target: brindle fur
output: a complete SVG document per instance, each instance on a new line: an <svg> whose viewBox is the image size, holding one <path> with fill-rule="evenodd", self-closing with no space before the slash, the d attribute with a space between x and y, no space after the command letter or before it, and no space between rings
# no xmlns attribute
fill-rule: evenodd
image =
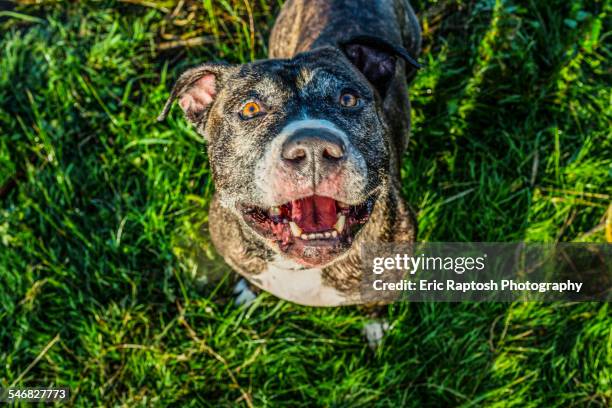
<svg viewBox="0 0 612 408"><path fill-rule="evenodd" d="M244 66L226 66L215 64L207 64L189 71L181 76L161 116L167 112L173 99L205 72L217 74L220 84L230 77L233 88L231 92L220 86L215 104L203 112L186 112L186 116L207 139L209 156L217 191L210 208L209 225L212 239L218 251L232 268L248 279L256 278L277 253L246 225L232 208L243 197L258 197L251 179L243 175L253 171L251 158L262 154L264 139L237 141L234 135L241 131L231 123L224 122L223 118L238 101L237 86L244 90L255 89L274 96L272 103L288 103L290 92L284 92L282 85L288 88L298 85L284 81L283 72L302 68L306 74L325 64L327 71L336 69L338 74L358 76L338 46L348 38L363 35L380 38L388 43L401 45L415 57L420 49L420 29L415 15L407 0L288 0L283 7L270 36L269 55L271 59ZM413 213L401 197L399 172L401 160L407 145L410 126L410 105L407 93L407 78L412 76L414 70L399 59L385 100L374 102L370 116L364 118L363 123L380 122L375 129L364 128L354 129L356 135L368 132L380 136L385 146L373 147L367 158L374 163L384 159L384 163L373 164L378 177L370 182L380 184L380 193L370 219L356 238L351 247L339 260L323 268L323 281L348 296L348 303L359 303L359 287L363 269L360 254L361 244L375 242L415 242L416 226ZM261 124L267 134L277 133L285 122L279 120ZM284 61L295 58L304 60L298 67L287 65ZM275 83L269 82L268 72L275 72ZM261 130L253 128L250 132L260 134ZM362 140L365 150L369 141ZM287 106L287 117L293 106Z"/></svg>

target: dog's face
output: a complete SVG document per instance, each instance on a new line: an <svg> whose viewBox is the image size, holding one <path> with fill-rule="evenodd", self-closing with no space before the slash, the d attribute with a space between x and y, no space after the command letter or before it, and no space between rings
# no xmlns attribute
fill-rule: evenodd
<svg viewBox="0 0 612 408"><path fill-rule="evenodd" d="M340 258L351 246L363 225L367 223L377 198L388 186L390 140L382 111L382 101L391 75L395 74L395 56L385 53L376 54L369 49L348 47L344 52L330 47L305 53L288 60L265 60L238 66L206 64L188 71L181 76L162 115L166 114L172 100L177 98L188 119L207 140L209 157L217 192L222 205L236 214L242 221L242 226L275 251L306 266L324 266Z"/></svg>

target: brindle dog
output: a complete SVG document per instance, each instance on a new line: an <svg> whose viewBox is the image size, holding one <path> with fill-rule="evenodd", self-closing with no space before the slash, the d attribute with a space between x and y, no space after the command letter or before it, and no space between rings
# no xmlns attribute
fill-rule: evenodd
<svg viewBox="0 0 612 408"><path fill-rule="evenodd" d="M270 38L268 59L240 65L205 63L183 73L176 83L159 119L165 119L174 100L178 101L186 117L205 138L216 191L210 210L210 231L215 246L229 264L252 284L281 298L305 305L330 306L360 303L360 284L363 273L360 251L361 245L376 242L414 242L416 229L413 214L400 195L400 163L407 145L410 127L410 108L407 83L419 65L414 59L420 51L420 26L408 0L287 0L278 16Z"/></svg>

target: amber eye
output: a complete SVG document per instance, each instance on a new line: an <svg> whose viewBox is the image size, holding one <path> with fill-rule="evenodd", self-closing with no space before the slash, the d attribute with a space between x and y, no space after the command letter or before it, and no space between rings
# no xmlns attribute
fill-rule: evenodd
<svg viewBox="0 0 612 408"><path fill-rule="evenodd" d="M243 106L240 114L243 119L249 119L254 117L263 112L262 108L261 107L258 103L254 101L249 101L251 102L248 102Z"/></svg>
<svg viewBox="0 0 612 408"><path fill-rule="evenodd" d="M354 107L358 105L359 99L354 93L346 92L340 96L340 97L339 101L342 106L347 107Z"/></svg>

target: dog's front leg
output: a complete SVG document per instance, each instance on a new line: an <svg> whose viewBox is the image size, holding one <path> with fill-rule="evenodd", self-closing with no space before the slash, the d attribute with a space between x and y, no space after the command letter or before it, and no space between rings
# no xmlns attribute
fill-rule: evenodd
<svg viewBox="0 0 612 408"><path fill-rule="evenodd" d="M234 298L235 305L238 306L247 305L247 306L253 302L259 294L260 290L252 285L244 278L240 278L233 290Z"/></svg>

